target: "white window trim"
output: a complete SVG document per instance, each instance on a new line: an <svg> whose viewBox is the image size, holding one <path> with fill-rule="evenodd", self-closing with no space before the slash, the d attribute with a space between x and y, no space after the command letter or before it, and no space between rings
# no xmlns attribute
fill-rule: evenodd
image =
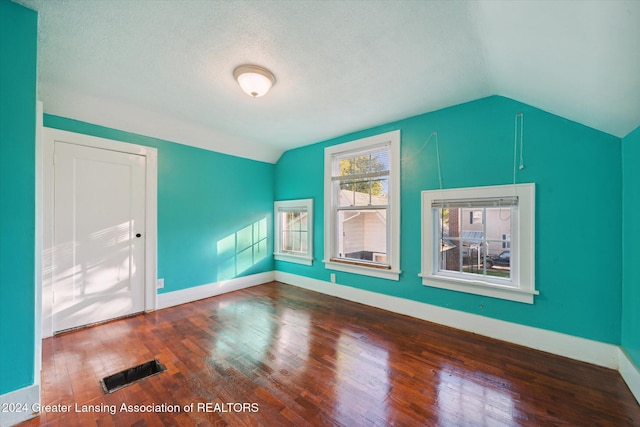
<svg viewBox="0 0 640 427"><path fill-rule="evenodd" d="M422 279L423 285L532 304L535 295L539 294L535 287L535 183L524 184L478 187L422 191L422 267L419 275ZM464 279L457 277L451 277L446 274L437 272L437 255L434 251L434 239L438 239L433 214L432 201L446 199L506 198L518 196L517 221L517 227L511 230L512 245L511 250L518 249L518 266L512 266L512 286L492 282L485 280Z"/></svg>
<svg viewBox="0 0 640 427"><path fill-rule="evenodd" d="M281 201L274 202L274 259L276 260L297 263L311 266L313 262L313 199L308 199L304 199ZM299 209L301 208L306 209L307 215L307 222L308 226L307 233L308 250L306 255L297 255L287 252L281 252L280 238L282 227L279 213L281 209Z"/></svg>
<svg viewBox="0 0 640 427"><path fill-rule="evenodd" d="M324 262L327 269L393 280L398 281L401 273L400 266L400 130L393 131L325 148L324 195L324 211L325 217L324 240ZM332 184L332 158L337 155L352 151L361 151L384 144L390 144L390 159L389 192L387 212L387 227L388 261L391 268L387 269L377 268L373 266L359 265L331 261L334 251L334 245L338 243L336 237L337 224L333 213Z"/></svg>

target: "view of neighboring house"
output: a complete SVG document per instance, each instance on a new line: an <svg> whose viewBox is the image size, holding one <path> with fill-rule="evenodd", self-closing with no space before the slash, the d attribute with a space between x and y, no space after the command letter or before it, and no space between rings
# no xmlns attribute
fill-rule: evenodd
<svg viewBox="0 0 640 427"><path fill-rule="evenodd" d="M448 214L448 218L445 216L442 232L443 243L441 254L441 265L447 270L460 271L465 266L473 266L481 268L485 256L497 256L502 252L509 249L511 244L511 210L507 207L497 208L458 208L444 209Z"/></svg>
<svg viewBox="0 0 640 427"><path fill-rule="evenodd" d="M339 206L362 207L362 209L340 210L339 215L339 234L338 243L339 247L338 254L347 258L386 263L387 244L386 239L386 229L387 225L386 214L387 197L343 189L339 192L340 201Z"/></svg>

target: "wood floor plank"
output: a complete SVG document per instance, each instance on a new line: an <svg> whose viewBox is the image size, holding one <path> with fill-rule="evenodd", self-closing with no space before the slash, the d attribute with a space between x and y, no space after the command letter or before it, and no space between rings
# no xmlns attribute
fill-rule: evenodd
<svg viewBox="0 0 640 427"><path fill-rule="evenodd" d="M582 426L640 426L640 407L617 372L560 357L274 282L264 285L59 335L43 341L42 405L67 405L73 409L67 413L47 411L22 426L79 426L365 426L532 426L559 425ZM101 378L155 358L167 367L167 371L106 395L98 384Z"/></svg>

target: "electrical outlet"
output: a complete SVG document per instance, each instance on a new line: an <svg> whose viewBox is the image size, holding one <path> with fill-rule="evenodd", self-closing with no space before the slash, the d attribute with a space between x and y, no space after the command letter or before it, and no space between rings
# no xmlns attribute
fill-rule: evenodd
<svg viewBox="0 0 640 427"><path fill-rule="evenodd" d="M336 283L336 277L335 273L331 273L330 276L330 280L332 283Z"/></svg>
<svg viewBox="0 0 640 427"><path fill-rule="evenodd" d="M164 288L164 278L162 278L157 280L157 288L159 289Z"/></svg>

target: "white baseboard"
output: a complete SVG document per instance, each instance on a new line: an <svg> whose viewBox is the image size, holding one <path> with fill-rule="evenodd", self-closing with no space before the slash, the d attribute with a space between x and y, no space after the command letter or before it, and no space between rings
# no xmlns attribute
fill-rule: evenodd
<svg viewBox="0 0 640 427"><path fill-rule="evenodd" d="M618 369L618 346L547 330L518 324L419 302L377 293L288 273L276 271L274 280L329 295L440 324L558 355L612 369Z"/></svg>
<svg viewBox="0 0 640 427"><path fill-rule="evenodd" d="M625 351L621 347L619 350L619 371L622 377L639 404L640 404L640 371L638 367L633 363Z"/></svg>
<svg viewBox="0 0 640 427"><path fill-rule="evenodd" d="M157 299L156 309L162 309L230 292L262 284L275 280L275 271L270 271L232 279L171 292L158 294Z"/></svg>
<svg viewBox="0 0 640 427"><path fill-rule="evenodd" d="M37 383L5 394L0 395L0 408L6 408L7 412L2 412L0 418L0 427L8 427L22 422L35 417L38 415L40 402L40 387Z"/></svg>

